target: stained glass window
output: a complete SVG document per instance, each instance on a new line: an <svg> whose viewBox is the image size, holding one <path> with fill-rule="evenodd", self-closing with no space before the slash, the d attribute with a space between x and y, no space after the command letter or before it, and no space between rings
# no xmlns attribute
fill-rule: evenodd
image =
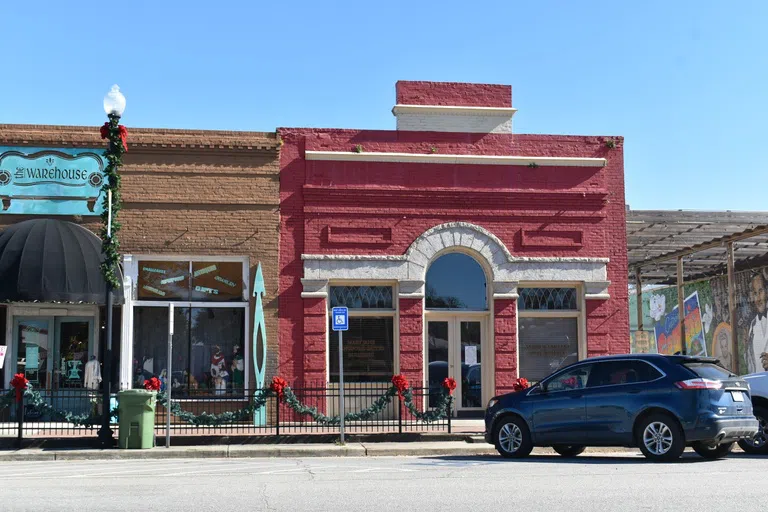
<svg viewBox="0 0 768 512"><path fill-rule="evenodd" d="M577 294L577 288L521 288L519 292L519 309L525 311L574 311L578 309Z"/></svg>
<svg viewBox="0 0 768 512"><path fill-rule="evenodd" d="M330 303L331 307L346 307L350 309L393 309L393 289L389 286L330 286Z"/></svg>

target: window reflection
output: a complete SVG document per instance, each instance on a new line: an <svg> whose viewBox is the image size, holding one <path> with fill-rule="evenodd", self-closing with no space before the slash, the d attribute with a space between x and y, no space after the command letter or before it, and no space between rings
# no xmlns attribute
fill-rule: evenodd
<svg viewBox="0 0 768 512"><path fill-rule="evenodd" d="M472 257L462 253L451 253L440 257L431 264L426 276L426 309L473 310L487 310L486 276L482 268Z"/></svg>

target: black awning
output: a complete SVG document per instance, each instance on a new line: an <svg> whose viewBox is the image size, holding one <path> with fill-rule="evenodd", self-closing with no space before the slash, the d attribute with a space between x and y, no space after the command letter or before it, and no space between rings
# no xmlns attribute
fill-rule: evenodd
<svg viewBox="0 0 768 512"><path fill-rule="evenodd" d="M21 222L8 227L0 235L0 302L57 302L106 304L106 283L102 275L100 265L104 259L101 249L101 240L90 231L74 223L51 219L34 219ZM122 290L114 290L113 296L116 305L122 303Z"/></svg>

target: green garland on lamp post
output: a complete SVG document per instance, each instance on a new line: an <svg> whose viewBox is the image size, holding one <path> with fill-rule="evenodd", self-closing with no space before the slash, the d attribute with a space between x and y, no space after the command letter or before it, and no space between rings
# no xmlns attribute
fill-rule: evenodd
<svg viewBox="0 0 768 512"><path fill-rule="evenodd" d="M108 145L104 155L107 161L104 184L102 188L104 209L101 216L104 224L101 230L102 248L104 260L100 267L106 283L105 320L106 340L103 358L103 411L102 424L98 435L102 447L114 447L113 433L110 427L111 416L110 412L112 371L113 290L120 290L119 267L119 245L118 234L120 227L118 220L121 203L119 170L122 165L122 157L127 150L127 129L119 123L126 104L125 97L121 94L118 86L114 85L104 98L103 105L109 121L101 127L100 134L103 139L108 139Z"/></svg>
<svg viewBox="0 0 768 512"><path fill-rule="evenodd" d="M118 123L125 108L125 99L115 84L105 98L105 108L109 121L101 127L100 132L102 139L108 139L108 147L104 154L107 161L104 183L102 187L103 199L103 209L101 216L103 223L100 234L102 241L102 250L105 256L105 260L101 266L103 275L108 284L114 289L118 289L121 285L118 272L119 266L119 244L118 233L121 227L118 219L122 204L120 188L121 184L121 178L119 171L122 164L122 158L127 150L127 129Z"/></svg>

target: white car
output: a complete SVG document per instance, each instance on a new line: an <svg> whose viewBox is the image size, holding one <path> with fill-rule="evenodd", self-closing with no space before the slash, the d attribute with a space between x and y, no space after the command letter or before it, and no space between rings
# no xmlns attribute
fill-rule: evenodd
<svg viewBox="0 0 768 512"><path fill-rule="evenodd" d="M762 372L743 376L749 385L753 407L753 413L759 422L760 430L756 436L752 439L739 441L739 445L746 453L768 455L768 372Z"/></svg>

